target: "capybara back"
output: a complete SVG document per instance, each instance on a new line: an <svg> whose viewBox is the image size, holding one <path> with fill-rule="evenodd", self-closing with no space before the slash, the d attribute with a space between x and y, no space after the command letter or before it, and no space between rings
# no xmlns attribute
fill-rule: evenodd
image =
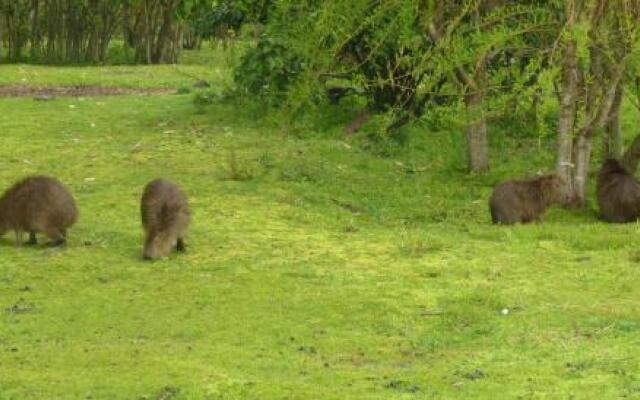
<svg viewBox="0 0 640 400"><path fill-rule="evenodd" d="M146 185L141 201L141 210L142 224L146 235L143 252L143 258L151 259L168 256L174 246L179 251L185 251L184 239L190 220L190 214L187 197L176 184L164 179L156 179Z"/></svg>
<svg viewBox="0 0 640 400"><path fill-rule="evenodd" d="M537 178L526 180L512 180L504 182L496 187L493 192L489 202L490 210L493 223L512 224L519 222L525 223L533 221L539 221L548 207L556 203L561 202L563 181L560 177L554 174L551 174Z"/></svg>
<svg viewBox="0 0 640 400"><path fill-rule="evenodd" d="M17 245L21 244L23 232L28 232L30 236L29 244L36 244L36 233L45 233L51 240L50 245L60 245L65 243L67 229L76 222L78 215L76 204L69 190L60 182L54 178L43 176L32 176L21 180L5 191L0 200L0 233L4 234L7 229L16 231Z"/></svg>
<svg viewBox="0 0 640 400"><path fill-rule="evenodd" d="M633 175L628 172L616 159L606 159L598 175L597 186L597 199L599 208L600 216L604 221L621 223L635 221L640 215L640 185Z"/></svg>

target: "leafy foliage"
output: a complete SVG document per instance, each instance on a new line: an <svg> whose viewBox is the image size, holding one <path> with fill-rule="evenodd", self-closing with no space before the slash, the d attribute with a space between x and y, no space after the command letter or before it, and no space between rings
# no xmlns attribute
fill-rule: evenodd
<svg viewBox="0 0 640 400"><path fill-rule="evenodd" d="M310 102L322 97L330 101L337 101L344 96L357 95L367 99L367 108L378 115L387 115L383 130L392 130L420 117L431 107L451 107L473 89L455 74L460 70L473 77L479 65L486 64L489 72L481 88L491 95L494 110L501 109L505 103L533 86L544 62L544 51L531 51L531 43L537 41L541 47L548 45L553 35L541 33L543 27L552 24L549 11L537 5L526 6L506 4L494 7L480 2L464 2L444 5L440 2L427 2L400 0L378 3L360 0L349 2L281 2L273 13L276 17L271 19L265 35L249 53L236 71L236 80L240 86L254 93L282 96L284 92L298 101L302 92ZM432 26L438 36L428 34ZM296 19L296 24L284 23Z"/></svg>
<svg viewBox="0 0 640 400"><path fill-rule="evenodd" d="M268 36L264 36L258 43L256 47L249 51L243 57L234 75L235 82L249 94L271 97L275 100L281 99L291 84L298 77L304 66L301 57L293 52L288 46Z"/></svg>
<svg viewBox="0 0 640 400"><path fill-rule="evenodd" d="M188 4L191 10L191 17L187 19L192 27L202 39L219 37L223 37L227 35L229 30L238 31L243 23L266 23L269 9L274 1L270 0L241 0L243 1L229 0L216 1L214 0L193 0Z"/></svg>

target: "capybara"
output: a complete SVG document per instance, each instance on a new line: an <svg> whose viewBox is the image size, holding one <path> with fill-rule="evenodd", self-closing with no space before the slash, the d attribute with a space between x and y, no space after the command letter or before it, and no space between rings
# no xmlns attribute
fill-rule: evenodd
<svg viewBox="0 0 640 400"><path fill-rule="evenodd" d="M146 235L143 252L143 259L153 259L168 256L174 246L182 253L186 250L184 239L190 220L190 214L187 197L174 183L164 179L156 179L146 185L141 201L141 210L142 222Z"/></svg>
<svg viewBox="0 0 640 400"><path fill-rule="evenodd" d="M541 221L542 216L548 207L562 201L562 190L564 183L562 179L556 174L550 174L533 179L523 180L512 180L502 183L495 188L489 202L490 210L493 223L508 224L513 224L518 222L527 223L533 221Z"/></svg>
<svg viewBox="0 0 640 400"><path fill-rule="evenodd" d="M613 222L622 223L635 221L640 215L640 185L633 175L624 168L619 161L612 159L607 159L604 162L599 173L597 181L597 198L600 214L600 218L608 222Z"/></svg>
<svg viewBox="0 0 640 400"><path fill-rule="evenodd" d="M37 244L36 233L43 233L51 239L49 246L60 246L66 242L67 229L77 221L78 213L74 199L66 187L55 178L43 176L34 176L25 178L6 190L0 200L0 237L8 230L14 230L16 235L16 245L20 246L22 242L22 236L24 232L29 232L29 240L26 244L33 245Z"/></svg>

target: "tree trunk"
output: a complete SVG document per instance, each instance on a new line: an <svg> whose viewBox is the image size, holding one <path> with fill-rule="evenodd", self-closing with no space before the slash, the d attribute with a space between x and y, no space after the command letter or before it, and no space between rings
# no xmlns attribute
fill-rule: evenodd
<svg viewBox="0 0 640 400"><path fill-rule="evenodd" d="M583 126L580 130L576 138L574 152L575 170L572 178L570 181L573 185L572 190L566 200L573 205L581 207L586 204L586 183L588 178L591 149L591 140L595 131L601 129L608 121L612 108L618 85L624 72L624 62L622 62L612 71L610 81L598 83L601 89L601 100L596 108L594 99L590 100L592 105L587 112L595 112L595 115L587 115L586 120ZM589 100L584 103L589 104Z"/></svg>
<svg viewBox="0 0 640 400"><path fill-rule="evenodd" d="M582 207L586 205L586 189L589 170L591 150L591 136L584 134L579 136L576 141L575 154L575 170L573 180L573 193L571 197L571 201L574 206Z"/></svg>
<svg viewBox="0 0 640 400"><path fill-rule="evenodd" d="M586 204L586 189L590 163L591 147L591 141L595 132L608 125L610 117L619 115L619 107L613 107L619 95L618 104L622 100L621 81L626 65L626 56L623 52L614 58L614 64L610 63L605 67L602 51L598 42L599 34L598 28L603 18L607 4L606 0L600 0L591 13L590 29L588 35L591 41L589 48L590 63L588 76L585 76L584 97L584 122L575 140L574 156L575 168L572 181L573 189L569 198L574 205L582 207ZM570 32L574 27L576 3L574 0L565 2L568 19L567 28ZM565 66L570 66L575 55L575 46L569 46L574 39L569 39L566 55ZM561 106L565 106L564 99Z"/></svg>
<svg viewBox="0 0 640 400"><path fill-rule="evenodd" d="M466 129L466 138L468 150L468 167L471 172L486 172L489 168L489 162L487 133L486 116L484 110L484 92L480 92L470 93L465 96L465 102L467 111L469 118Z"/></svg>
<svg viewBox="0 0 640 400"><path fill-rule="evenodd" d="M39 18L39 0L32 0L32 13L31 30L30 34L31 38L31 47L30 51L32 60L38 59L40 55L40 43Z"/></svg>
<svg viewBox="0 0 640 400"><path fill-rule="evenodd" d="M564 58L562 69L562 77L560 99L560 109L558 127L558 140L557 149L556 172L565 182L563 197L566 204L571 203L574 191L573 172L574 164L572 163L573 147L573 130L576 114L576 105L578 93L578 76L577 53L577 44L574 38L570 38L566 43ZM571 2L567 2L568 30L570 33L575 21L575 5Z"/></svg>
<svg viewBox="0 0 640 400"><path fill-rule="evenodd" d="M160 11L158 15L159 30L155 39L155 46L152 52L152 61L154 64L165 63L175 63L177 51L176 47L179 43L180 38L176 29L175 26L174 10L177 5L174 1L164 1L160 3Z"/></svg>
<svg viewBox="0 0 640 400"><path fill-rule="evenodd" d="M487 59L484 55L477 66L474 79L467 74L463 67L459 66L454 69L455 79L462 86L466 88L467 92L464 99L468 117L466 132L466 136L468 155L468 169L472 172L483 172L489 170L489 156L487 135L486 116L484 100L485 96L486 70ZM433 23L426 24L426 32L434 43L437 43L441 36L441 34Z"/></svg>
<svg viewBox="0 0 640 400"><path fill-rule="evenodd" d="M636 172L639 160L640 160L640 134L636 136L636 137L632 143L626 151L622 159L622 164L627 171L633 174Z"/></svg>
<svg viewBox="0 0 640 400"><path fill-rule="evenodd" d="M171 33L172 25L172 19L170 15L171 10L162 9L162 20L158 34L155 43L155 47L152 52L152 63L157 64L162 63L167 61L168 57L168 44Z"/></svg>
<svg viewBox="0 0 640 400"><path fill-rule="evenodd" d="M144 26L145 30L145 48L146 60L147 64L152 64L152 35L151 22L151 18L149 14L149 4L148 0L145 0L145 22Z"/></svg>
<svg viewBox="0 0 640 400"><path fill-rule="evenodd" d="M565 182L565 190L567 195L572 192L572 174L574 166L572 162L573 146L573 126L575 122L577 89L577 72L576 43L571 40L567 45L565 57L564 70L562 76L562 85L560 103L560 109L558 127L558 140L556 168L557 173L562 177Z"/></svg>
<svg viewBox="0 0 640 400"><path fill-rule="evenodd" d="M605 129L603 139L603 156L606 158L613 158L618 159L622 156L623 150L623 143L620 122L620 111L623 95L623 87L622 83L618 83L609 115L609 119L605 126Z"/></svg>
<svg viewBox="0 0 640 400"><path fill-rule="evenodd" d="M487 122L485 98L486 94L487 66L488 61L486 56L482 56L476 66L473 77L470 81L471 84L467 86L467 93L464 97L467 115L466 137L468 152L468 168L470 172L481 173L489 170L489 152L487 134Z"/></svg>

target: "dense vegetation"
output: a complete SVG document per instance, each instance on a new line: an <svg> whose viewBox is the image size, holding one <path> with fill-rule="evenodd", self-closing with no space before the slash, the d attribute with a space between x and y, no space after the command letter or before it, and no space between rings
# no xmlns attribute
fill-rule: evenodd
<svg viewBox="0 0 640 400"><path fill-rule="evenodd" d="M554 127L557 133L556 170L566 180L567 202L584 205L593 137L602 129L605 156L620 157L622 149L619 121L619 109L624 94L636 95L640 2L572 1L511 2L495 0L446 2L401 0L384 2L360 1L346 2L282 1L272 10L265 34L246 56L236 72L236 81L242 90L271 99L292 110L290 115L324 100L335 102L352 94L364 100L363 108L346 131L354 132L372 115L377 117L376 129L380 135L393 135L407 122L420 120L458 126L466 131L469 169L477 173L489 169L489 125L507 115L510 122L520 120L530 122L514 128L532 131L526 136L545 135ZM555 103L552 125L540 112L541 105Z"/></svg>

